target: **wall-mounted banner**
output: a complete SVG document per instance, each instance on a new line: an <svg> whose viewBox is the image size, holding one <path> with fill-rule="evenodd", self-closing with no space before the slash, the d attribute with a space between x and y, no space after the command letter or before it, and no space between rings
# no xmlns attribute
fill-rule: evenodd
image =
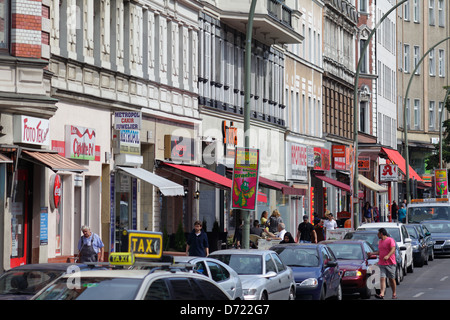
<svg viewBox="0 0 450 320"><path fill-rule="evenodd" d="M48 146L50 142L49 126L50 124L49 120L21 115L14 115L13 121L14 123L13 138L15 143L16 142L44 146Z"/></svg>
<svg viewBox="0 0 450 320"><path fill-rule="evenodd" d="M287 179L293 180L308 181L307 160L307 155L308 155L306 146L291 142L287 142L287 152L286 156L287 164L286 168L287 170Z"/></svg>
<svg viewBox="0 0 450 320"><path fill-rule="evenodd" d="M380 182L385 182L394 181L394 182L398 181L398 165L392 164L380 164L380 171L379 169L380 175Z"/></svg>
<svg viewBox="0 0 450 320"><path fill-rule="evenodd" d="M96 136L95 129L78 126L66 125L65 147L66 157L74 159L87 160L95 160L95 138Z"/></svg>
<svg viewBox="0 0 450 320"><path fill-rule="evenodd" d="M164 135L164 155L165 159L170 159L173 161L190 161L194 160L195 156L194 151L194 139L186 137L181 136L169 135Z"/></svg>
<svg viewBox="0 0 450 320"><path fill-rule="evenodd" d="M436 195L437 196L446 196L449 194L448 193L447 170L445 169L436 169L435 172Z"/></svg>
<svg viewBox="0 0 450 320"><path fill-rule="evenodd" d="M252 149L240 148L236 147L234 166L232 181L232 209L256 210L256 203L259 179L259 149Z"/></svg>

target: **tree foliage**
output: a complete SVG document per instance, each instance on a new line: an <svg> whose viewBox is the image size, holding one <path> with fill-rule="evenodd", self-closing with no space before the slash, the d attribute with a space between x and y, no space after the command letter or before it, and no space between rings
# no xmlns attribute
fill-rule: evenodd
<svg viewBox="0 0 450 320"><path fill-rule="evenodd" d="M444 163L450 163L450 119L446 119L448 120L443 121L442 130L443 131L442 136L443 140L442 147L442 158ZM426 165L426 169L429 170L435 169L440 167L439 161L440 155L440 143L434 145L435 147L434 152L425 159ZM445 108L450 112L450 100L448 97L445 104ZM440 116L438 113L438 117Z"/></svg>

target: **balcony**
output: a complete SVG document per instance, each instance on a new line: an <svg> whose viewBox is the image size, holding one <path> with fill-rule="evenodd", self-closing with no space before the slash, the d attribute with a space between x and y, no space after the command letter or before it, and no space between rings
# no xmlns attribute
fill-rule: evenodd
<svg viewBox="0 0 450 320"><path fill-rule="evenodd" d="M267 45L279 44L278 45L297 43L301 43L304 38L299 32L299 22L301 14L299 11L291 9L286 3L291 1L294 6L294 0L259 0L256 2L255 13L253 23L253 39ZM202 1L208 8L212 9L218 13L222 22L245 34L246 31L251 0L245 0L241 1L237 0L206 0Z"/></svg>

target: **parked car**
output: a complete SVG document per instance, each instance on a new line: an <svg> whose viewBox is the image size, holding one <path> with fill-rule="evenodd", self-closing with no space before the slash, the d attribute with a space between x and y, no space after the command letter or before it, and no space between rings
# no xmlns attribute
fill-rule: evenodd
<svg viewBox="0 0 450 320"><path fill-rule="evenodd" d="M337 259L342 275L342 289L344 294L348 294L359 293L363 299L368 299L372 295L374 288L370 288L367 281L371 274L372 273L368 272L371 265L375 265L378 260L376 255L369 256L368 253L376 250L366 241L362 240L351 240L345 239L343 240L329 240L321 241L320 243L327 245L331 250Z"/></svg>
<svg viewBox="0 0 450 320"><path fill-rule="evenodd" d="M186 263L192 265L195 271L208 277L217 283L222 289L228 293L233 300L244 300L242 284L238 274L230 267L224 263L216 259L203 257L175 256L174 259L175 263Z"/></svg>
<svg viewBox="0 0 450 320"><path fill-rule="evenodd" d="M378 230L373 229L369 230L359 230L348 232L344 237L344 239L363 240L367 241L374 249L374 251L378 251L378 240L379 242L378 234ZM397 267L396 270L396 282L398 286L404 278L403 267L402 257L399 246L396 241L396 251L395 251Z"/></svg>
<svg viewBox="0 0 450 320"><path fill-rule="evenodd" d="M176 270L109 270L87 271L64 275L37 293L32 300L230 300L231 298L224 290L213 281L203 275L195 273Z"/></svg>
<svg viewBox="0 0 450 320"><path fill-rule="evenodd" d="M434 243L432 238L431 233L428 229L425 224L415 224L417 227L419 232L424 238L424 240L428 248L428 261L433 261L434 259Z"/></svg>
<svg viewBox="0 0 450 320"><path fill-rule="evenodd" d="M377 222L375 223L366 223L361 225L357 230L365 230L385 228L390 235L397 243L400 249L402 255L403 271L404 275L408 273L413 273L414 269L412 247L411 243L411 239L405 226L405 224L397 222Z"/></svg>
<svg viewBox="0 0 450 320"><path fill-rule="evenodd" d="M413 261L415 267L422 267L423 265L428 264L428 248L423 236L420 234L417 226L413 224L407 224L406 227L412 241L411 243L413 251Z"/></svg>
<svg viewBox="0 0 450 320"><path fill-rule="evenodd" d="M241 250L233 249L215 251L208 256L217 259L228 265L236 271L241 279L244 292L244 299L249 300L283 300L287 299L291 300L295 299L295 283L292 269L288 267L282 262L277 253L271 250L265 250L243 249Z"/></svg>
<svg viewBox="0 0 450 320"><path fill-rule="evenodd" d="M437 254L450 254L450 221L446 220L426 220L421 223L426 226L429 231L431 232L431 236L434 243L434 252L437 256Z"/></svg>
<svg viewBox="0 0 450 320"><path fill-rule="evenodd" d="M328 298L336 298L338 301L342 299L341 279L339 266L337 261L333 254L326 245L320 244L280 244L270 248L270 250L274 250L279 256L282 261L293 270L296 286L296 298L319 300L324 300Z"/></svg>
<svg viewBox="0 0 450 320"><path fill-rule="evenodd" d="M59 277L69 272L89 269L93 268L83 264L59 263L43 263L41 264L27 264L10 269L4 272L0 277L0 300L27 300L32 298L34 294Z"/></svg>

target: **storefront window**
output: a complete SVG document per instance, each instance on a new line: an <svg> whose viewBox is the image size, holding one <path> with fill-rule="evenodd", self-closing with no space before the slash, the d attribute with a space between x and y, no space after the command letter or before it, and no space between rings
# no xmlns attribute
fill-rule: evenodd
<svg viewBox="0 0 450 320"><path fill-rule="evenodd" d="M118 252L129 249L122 247L123 241L123 230L133 230L137 228L137 201L136 197L137 193L137 180L125 174L118 173L116 174L115 213L115 248Z"/></svg>

